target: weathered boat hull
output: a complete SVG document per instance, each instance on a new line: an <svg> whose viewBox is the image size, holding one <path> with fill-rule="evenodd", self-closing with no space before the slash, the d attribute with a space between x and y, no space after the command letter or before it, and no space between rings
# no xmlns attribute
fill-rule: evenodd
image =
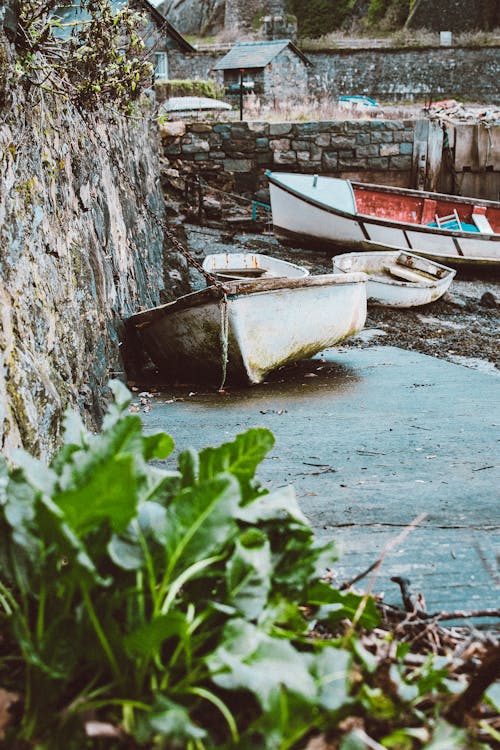
<svg viewBox="0 0 500 750"><path fill-rule="evenodd" d="M400 248L454 267L469 266L498 266L500 262L500 207L499 203L411 190L359 183L319 176L268 172L274 232L278 238L299 245L329 247L333 253L374 249L370 243L377 243L381 249L391 247ZM436 214L457 209L464 221L477 216L477 211L484 211L483 221L492 231L458 231L430 225Z"/></svg>
<svg viewBox="0 0 500 750"><path fill-rule="evenodd" d="M226 294L221 296L220 287L209 287L157 308L139 313L129 318L128 325L133 327L149 356L163 373L186 382L209 382L218 385L227 380L260 383L267 373L286 363L308 357L353 335L363 328L366 316L366 275L354 273L338 275L330 274L291 279L278 278L225 284Z"/></svg>
<svg viewBox="0 0 500 750"><path fill-rule="evenodd" d="M362 252L337 255L333 259L333 271L337 273L365 272L368 277L366 287L368 304L387 306L399 308L408 308L428 304L442 297L449 288L455 275L455 270L416 255L396 249L392 251Z"/></svg>

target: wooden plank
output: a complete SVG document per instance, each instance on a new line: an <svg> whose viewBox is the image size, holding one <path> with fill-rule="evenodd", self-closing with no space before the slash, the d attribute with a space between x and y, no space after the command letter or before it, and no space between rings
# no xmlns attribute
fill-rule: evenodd
<svg viewBox="0 0 500 750"><path fill-rule="evenodd" d="M440 121L430 121L429 128L427 150L425 186L426 190L433 192L437 190L440 175L443 151L443 146L444 134Z"/></svg>
<svg viewBox="0 0 500 750"><path fill-rule="evenodd" d="M428 147L429 125L430 121L426 119L421 119L416 122L415 127L413 149L412 176L412 186L416 189L421 190L425 190L425 185L427 166L427 153Z"/></svg>

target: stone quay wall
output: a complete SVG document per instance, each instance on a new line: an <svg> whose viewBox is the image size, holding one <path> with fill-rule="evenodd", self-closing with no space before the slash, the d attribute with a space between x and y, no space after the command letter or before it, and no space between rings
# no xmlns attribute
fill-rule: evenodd
<svg viewBox="0 0 500 750"><path fill-rule="evenodd" d="M415 121L346 120L341 121L269 123L263 122L202 123L177 121L164 123L160 128L163 153L170 171L175 170L182 175L200 176L213 186L223 190L254 193L267 186L265 169L341 175L353 178L367 176L374 181L405 185L410 185Z"/></svg>
<svg viewBox="0 0 500 750"><path fill-rule="evenodd" d="M109 121L93 118L90 127L74 109L32 87L28 94L21 88L4 85L0 102L0 449L7 457L20 446L41 457L50 457L59 444L63 415L68 406L80 412L91 430L98 428L108 394L107 384L110 377L123 377L124 365L121 343L124 317L160 302L165 285L173 292L183 266L169 253L169 269L163 270L163 232L144 209L146 203L157 216L165 215L161 188L157 130L151 123L150 112L136 125L122 117Z"/></svg>

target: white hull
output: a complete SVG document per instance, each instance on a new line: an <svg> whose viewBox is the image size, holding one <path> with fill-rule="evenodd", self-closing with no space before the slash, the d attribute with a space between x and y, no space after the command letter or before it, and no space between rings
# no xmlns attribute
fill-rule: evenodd
<svg viewBox="0 0 500 750"><path fill-rule="evenodd" d="M221 280L254 279L274 278L279 277L298 278L308 276L309 272L306 268L290 262L281 260L267 255L255 253L218 253L207 255L203 261L203 269Z"/></svg>
<svg viewBox="0 0 500 750"><path fill-rule="evenodd" d="M333 178L283 173L268 173L273 224L276 236L287 241L305 245L333 246L333 249L360 251L370 249L370 243L375 243L382 249L390 247L405 250L452 266L473 265L485 265L498 266L500 262L500 234L494 233L449 230L422 224L399 221L357 212L354 191L350 202L342 186L340 199L335 195L329 196L329 186L351 185L348 181ZM391 196L403 195L411 198L413 194L430 201L436 194L392 188L380 187L381 198L385 190L389 204ZM453 201L458 204L469 205L472 200L452 196ZM487 201L480 202L500 211L500 205Z"/></svg>
<svg viewBox="0 0 500 750"><path fill-rule="evenodd" d="M273 279L225 284L226 294L222 299L220 289L214 286L188 295L168 304L132 316L128 322L136 331L145 349L160 370L188 382L208 380L219 385L227 379L260 383L267 373L286 363L309 357L353 335L363 328L366 316L366 275L353 273L338 275L331 274L291 279ZM227 344L227 361L224 353Z"/></svg>
<svg viewBox="0 0 500 750"><path fill-rule="evenodd" d="M455 275L455 270L413 254L397 250L389 251L350 253L335 256L333 260L333 273L365 272L368 277L366 288L368 303L399 308L406 308L425 305L437 300L447 291Z"/></svg>

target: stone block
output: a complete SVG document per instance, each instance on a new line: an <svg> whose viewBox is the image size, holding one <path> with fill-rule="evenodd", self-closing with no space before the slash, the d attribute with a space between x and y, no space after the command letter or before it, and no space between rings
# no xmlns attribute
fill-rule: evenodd
<svg viewBox="0 0 500 750"><path fill-rule="evenodd" d="M295 151L276 151L274 154L274 164L295 164L297 161L297 156Z"/></svg>
<svg viewBox="0 0 500 750"><path fill-rule="evenodd" d="M332 135L331 142L332 147L338 150L351 150L355 147L356 143L356 138L347 138L342 136Z"/></svg>
<svg viewBox="0 0 500 750"><path fill-rule="evenodd" d="M269 136L275 136L284 135L292 132L292 123L269 123Z"/></svg>
<svg viewBox="0 0 500 750"><path fill-rule="evenodd" d="M186 132L186 124L182 121L167 121L159 124L159 133L161 138L174 137L179 137L183 136Z"/></svg>
<svg viewBox="0 0 500 750"><path fill-rule="evenodd" d="M290 140L287 138L278 139L270 140L269 144L269 148L273 151L277 152L282 151L286 151L290 150Z"/></svg>
<svg viewBox="0 0 500 750"><path fill-rule="evenodd" d="M390 158L390 168L395 170L402 171L407 171L411 170L412 166L412 156L394 156Z"/></svg>
<svg viewBox="0 0 500 750"><path fill-rule="evenodd" d="M179 141L175 141L164 146L163 153L167 156L175 156L181 154L181 146Z"/></svg>
<svg viewBox="0 0 500 750"><path fill-rule="evenodd" d="M394 156L399 155L400 151L400 144L390 143L392 144L380 144L379 148L380 156Z"/></svg>
<svg viewBox="0 0 500 750"><path fill-rule="evenodd" d="M385 131L375 131L371 133L371 143L388 143L393 142L393 135L392 131L388 131L384 130Z"/></svg>
<svg viewBox="0 0 500 750"><path fill-rule="evenodd" d="M371 145L356 146L355 150L355 154L357 158L373 157L379 155L379 146L376 144L369 144Z"/></svg>
<svg viewBox="0 0 500 750"><path fill-rule="evenodd" d="M251 121L253 122L248 122L248 131L255 133L259 133L266 136L269 132L269 123L261 122L255 122Z"/></svg>
<svg viewBox="0 0 500 750"><path fill-rule="evenodd" d="M413 153L413 143L409 143L405 142L404 143L400 143L399 150L401 155L412 155Z"/></svg>
<svg viewBox="0 0 500 750"><path fill-rule="evenodd" d="M400 131L395 131L393 134L393 138L394 142L408 142L413 143L414 131L412 130L402 130Z"/></svg>
<svg viewBox="0 0 500 750"><path fill-rule="evenodd" d="M252 164L251 160L245 159L224 159L224 167L225 171L232 172L248 172L252 169Z"/></svg>
<svg viewBox="0 0 500 750"><path fill-rule="evenodd" d="M328 172L331 171L337 171L338 167L338 156L336 152L324 151L322 155L321 163L324 170Z"/></svg>
<svg viewBox="0 0 500 750"><path fill-rule="evenodd" d="M320 147L326 147L330 145L331 141L331 137L329 133L319 133L315 140L316 145Z"/></svg>
<svg viewBox="0 0 500 750"><path fill-rule="evenodd" d="M181 148L182 153L187 153L185 154L200 152L210 152L210 144L206 141L199 139L191 139L193 140L190 142L183 141Z"/></svg>
<svg viewBox="0 0 500 750"><path fill-rule="evenodd" d="M388 169L389 165L389 157L374 157L367 159L367 168L377 170L384 170Z"/></svg>
<svg viewBox="0 0 500 750"><path fill-rule="evenodd" d="M269 148L269 139L266 137L260 137L255 139L255 148L257 151L261 151Z"/></svg>
<svg viewBox="0 0 500 750"><path fill-rule="evenodd" d="M370 133L368 132L361 132L356 134L355 139L356 145L361 145L359 146L371 144L370 143Z"/></svg>
<svg viewBox="0 0 500 750"><path fill-rule="evenodd" d="M191 123L189 126L189 132L198 134L203 133L212 133L212 126L208 124L204 123Z"/></svg>

